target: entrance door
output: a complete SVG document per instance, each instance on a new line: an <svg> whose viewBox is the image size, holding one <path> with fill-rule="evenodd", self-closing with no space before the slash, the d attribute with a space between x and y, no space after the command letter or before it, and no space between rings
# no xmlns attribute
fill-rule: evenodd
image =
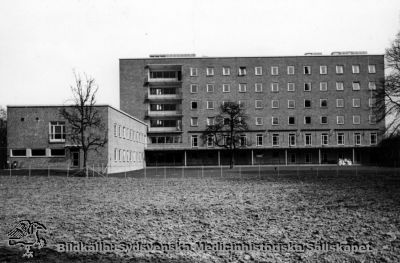
<svg viewBox="0 0 400 263"><path fill-rule="evenodd" d="M72 154L72 166L77 167L79 167L80 160L80 156L79 151L74 151L70 154Z"/></svg>

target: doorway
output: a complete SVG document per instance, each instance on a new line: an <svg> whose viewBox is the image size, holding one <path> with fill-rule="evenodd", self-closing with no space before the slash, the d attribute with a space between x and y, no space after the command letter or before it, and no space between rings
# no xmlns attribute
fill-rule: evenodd
<svg viewBox="0 0 400 263"><path fill-rule="evenodd" d="M75 167L79 167L80 165L80 155L79 151L73 151L71 152L72 158L72 166Z"/></svg>

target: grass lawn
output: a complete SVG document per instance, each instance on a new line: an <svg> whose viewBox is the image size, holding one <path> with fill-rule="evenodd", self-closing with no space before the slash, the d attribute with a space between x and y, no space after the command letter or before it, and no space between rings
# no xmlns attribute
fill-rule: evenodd
<svg viewBox="0 0 400 263"><path fill-rule="evenodd" d="M245 262L257 261L264 262L400 262L400 174L380 170L378 176L375 171L366 170L337 172L334 168L330 170L288 170L276 171L271 167L258 173L258 168L243 168L232 171L225 170L221 178L219 169L188 170L183 178L179 169L169 171L173 176L162 170L148 170L145 177L139 176L102 177L86 178L55 176L0 176L0 262L113 262L117 261L144 262ZM48 230L40 233L47 240L47 247L34 251L34 257L30 259L22 258L23 250L7 246L7 233L18 221L26 219L41 222ZM116 251L112 253L80 252L55 252L57 243L74 241L89 244L101 241L108 244L134 244L138 242L149 245L157 243L166 244L183 244L182 249L160 251L156 249ZM370 246L373 251L365 252L300 250L294 251L269 251L271 245L276 244L308 245L333 244L339 243L356 246L363 244ZM261 244L268 243L267 250L255 249L248 251L217 251L210 246L218 244ZM195 242L205 242L209 245L207 250L199 249Z"/></svg>

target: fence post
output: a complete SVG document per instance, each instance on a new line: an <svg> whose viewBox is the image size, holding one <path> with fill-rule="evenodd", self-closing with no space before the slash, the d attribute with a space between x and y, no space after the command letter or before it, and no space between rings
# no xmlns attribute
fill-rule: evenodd
<svg viewBox="0 0 400 263"><path fill-rule="evenodd" d="M317 174L317 179L319 176L319 167L317 166L316 170Z"/></svg>
<svg viewBox="0 0 400 263"><path fill-rule="evenodd" d="M48 177L50 177L50 168L48 164Z"/></svg>
<svg viewBox="0 0 400 263"><path fill-rule="evenodd" d="M223 177L222 164L220 167L220 173L221 177Z"/></svg>
<svg viewBox="0 0 400 263"><path fill-rule="evenodd" d="M29 178L31 175L31 163L29 166Z"/></svg>
<svg viewBox="0 0 400 263"><path fill-rule="evenodd" d="M184 166L182 166L182 179L184 179Z"/></svg>
<svg viewBox="0 0 400 263"><path fill-rule="evenodd" d="M147 167L145 165L144 170L144 176L145 180L147 176L146 174L146 171Z"/></svg>
<svg viewBox="0 0 400 263"><path fill-rule="evenodd" d="M88 172L88 166L86 166L86 178L88 178L89 177Z"/></svg>
<svg viewBox="0 0 400 263"><path fill-rule="evenodd" d="M69 177L69 163L67 166L67 177Z"/></svg>
<svg viewBox="0 0 400 263"><path fill-rule="evenodd" d="M258 166L258 171L259 179L261 180L260 166L260 163Z"/></svg>
<svg viewBox="0 0 400 263"><path fill-rule="evenodd" d="M204 175L204 166L202 166L202 175L201 173L203 179Z"/></svg>
<svg viewBox="0 0 400 263"><path fill-rule="evenodd" d="M12 176L12 172L11 169L12 171L12 166L9 166L10 173L10 177Z"/></svg>
<svg viewBox="0 0 400 263"><path fill-rule="evenodd" d="M93 178L95 174L94 169L94 164L92 164L92 176Z"/></svg>
<svg viewBox="0 0 400 263"><path fill-rule="evenodd" d="M278 171L278 178L280 175L280 165L279 164L277 169Z"/></svg>
<svg viewBox="0 0 400 263"><path fill-rule="evenodd" d="M239 171L240 179L242 179L241 170L241 166L239 164Z"/></svg>

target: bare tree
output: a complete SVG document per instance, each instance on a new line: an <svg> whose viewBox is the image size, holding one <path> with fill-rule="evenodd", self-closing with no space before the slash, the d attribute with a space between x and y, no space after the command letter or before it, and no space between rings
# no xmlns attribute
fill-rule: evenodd
<svg viewBox="0 0 400 263"><path fill-rule="evenodd" d="M83 81L80 75L74 72L75 84L71 86L73 106L65 107L60 110L60 114L68 123L67 139L76 145L79 146L83 153L83 167L84 171L87 171L87 160L89 151L98 151L99 148L104 147L107 142L107 130L96 107L96 95L98 88L93 77L88 77L85 73L85 78Z"/></svg>
<svg viewBox="0 0 400 263"><path fill-rule="evenodd" d="M7 112L5 108L1 107L0 108L0 168L5 168L7 156Z"/></svg>
<svg viewBox="0 0 400 263"><path fill-rule="evenodd" d="M206 130L202 133L202 138L205 143L212 143L217 146L229 150L230 154L230 168L232 168L235 162L234 158L236 150L239 148L245 147L247 144L245 137L243 137L248 129L248 126L246 122L247 117L243 108L241 108L239 104L234 102L226 102L221 104L219 108L220 113L214 118L214 123L207 126Z"/></svg>

